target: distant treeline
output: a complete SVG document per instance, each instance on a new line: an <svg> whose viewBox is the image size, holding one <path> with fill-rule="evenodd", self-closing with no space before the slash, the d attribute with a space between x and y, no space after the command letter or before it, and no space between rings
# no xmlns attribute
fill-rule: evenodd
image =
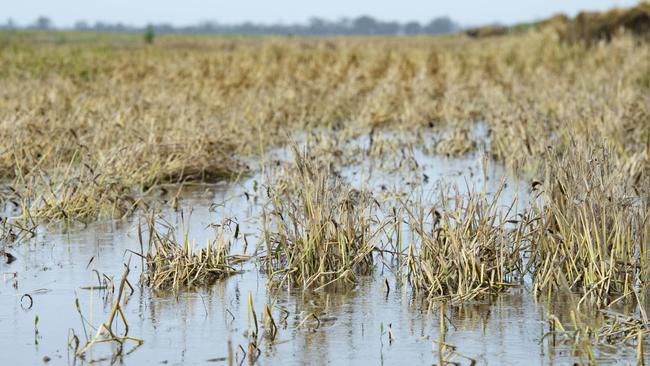
<svg viewBox="0 0 650 366"><path fill-rule="evenodd" d="M0 28L4 29L67 30L107 32L143 32L150 28L157 33L210 33L233 34L261 34L284 35L395 35L406 34L410 35L425 34L441 34L454 32L460 29L459 25L447 17L438 17L425 24L413 21L405 23L377 20L368 16L361 16L356 18L345 18L335 21L331 21L315 17L310 19L307 24L257 24L249 22L238 24L221 24L217 22L209 21L195 25L185 26L176 26L169 24L153 24L143 27L134 26L117 23L98 22L91 24L85 21L77 21L73 27L57 27L48 17L39 17L33 24L25 26L18 26L10 19L4 24L0 24Z"/></svg>

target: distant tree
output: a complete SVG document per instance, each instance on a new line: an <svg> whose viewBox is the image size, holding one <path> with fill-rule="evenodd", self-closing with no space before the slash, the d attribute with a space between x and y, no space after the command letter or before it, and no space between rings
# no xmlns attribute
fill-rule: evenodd
<svg viewBox="0 0 650 366"><path fill-rule="evenodd" d="M234 34L265 34L288 35L386 35L409 34L436 34L452 32L458 30L459 26L447 17L437 18L425 25L414 21L404 24L391 21L381 21L365 15L354 18L343 18L333 21L316 17L311 18L307 23L297 24L259 24L248 22L227 25L211 21L202 22L194 25L179 27L164 23L158 24L151 24L145 27L132 26L128 24L97 22L92 25L83 20L77 21L74 25L74 29L82 31L87 30L93 30L99 32L141 32L145 42L153 44L156 34L177 33L211 33ZM26 27L33 29L55 29L54 25L49 18L41 16L33 23ZM0 28L11 28L15 27L12 20L8 20L6 25L0 24Z"/></svg>
<svg viewBox="0 0 650 366"><path fill-rule="evenodd" d="M236 27L235 33L258 33L259 31L256 25L252 24L254 23L248 21Z"/></svg>
<svg viewBox="0 0 650 366"><path fill-rule="evenodd" d="M354 20L350 18L346 17L342 17L344 18L340 18L338 22L336 24L343 29L345 29L346 33L350 33L350 29L352 29Z"/></svg>
<svg viewBox="0 0 650 366"><path fill-rule="evenodd" d="M377 34L377 23L375 19L371 17L367 16L361 16L354 20L352 25L354 34Z"/></svg>
<svg viewBox="0 0 650 366"><path fill-rule="evenodd" d="M49 18L44 16L39 16L36 20L34 24L34 28L42 30L48 30L52 28L53 27L53 23L52 22Z"/></svg>
<svg viewBox="0 0 650 366"><path fill-rule="evenodd" d="M388 35L395 35L399 33L401 27L399 23L397 22L377 22L375 33L375 34Z"/></svg>
<svg viewBox="0 0 650 366"><path fill-rule="evenodd" d="M441 17L432 20L429 24L424 27L424 32L430 34L438 34L449 33L457 30L457 26L450 18L446 17Z"/></svg>
<svg viewBox="0 0 650 366"><path fill-rule="evenodd" d="M6 29L10 29L10 30L15 28L16 26L14 20L12 18L8 18L6 22L5 27Z"/></svg>
<svg viewBox="0 0 650 366"><path fill-rule="evenodd" d="M93 27L93 30L98 31L106 31L108 26L108 25L100 21L96 21Z"/></svg>
<svg viewBox="0 0 650 366"><path fill-rule="evenodd" d="M113 24L115 25L110 26L110 31L119 32L121 32L128 31L128 27L123 24L118 22L119 23ZM150 25L144 30L147 32L148 32Z"/></svg>
<svg viewBox="0 0 650 366"><path fill-rule="evenodd" d="M316 17L312 17L309 21L307 32L314 35L322 35L327 34L331 32L330 26L326 20Z"/></svg>
<svg viewBox="0 0 650 366"><path fill-rule="evenodd" d="M190 32L195 33L215 33L219 31L220 29L219 25L216 22L212 21L205 21L200 23L196 26L191 27L191 28Z"/></svg>
<svg viewBox="0 0 650 366"><path fill-rule="evenodd" d="M156 33L173 33L175 29L173 25L165 23L161 23L163 24L158 24L154 26L154 29Z"/></svg>
<svg viewBox="0 0 650 366"><path fill-rule="evenodd" d="M418 22L412 21L414 22L409 22L404 25L404 33L410 35L420 34L422 31L422 27Z"/></svg>
<svg viewBox="0 0 650 366"><path fill-rule="evenodd" d="M85 21L84 20L80 20L76 22L75 21L74 28L75 30L84 31L86 31L90 29L90 28L89 24Z"/></svg>
<svg viewBox="0 0 650 366"><path fill-rule="evenodd" d="M155 36L154 28L153 25L149 24L146 29L144 35L144 37L145 43L149 44L153 44Z"/></svg>

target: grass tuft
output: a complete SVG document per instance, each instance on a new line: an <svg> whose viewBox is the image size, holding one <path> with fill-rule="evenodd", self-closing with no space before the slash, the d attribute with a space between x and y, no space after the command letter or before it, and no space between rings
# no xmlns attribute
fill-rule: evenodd
<svg viewBox="0 0 650 366"><path fill-rule="evenodd" d="M412 287L425 294L430 300L441 300L464 301L495 294L519 283L518 280L524 272L523 261L520 254L526 247L528 236L525 230L526 216L520 215L521 221L508 218L509 213L517 203L516 199L510 208L505 210L498 204L503 186L492 197L484 193L469 193L466 197L457 191L450 194L442 192L439 200L431 206L425 205L414 208L407 208L409 225L413 240L408 249L405 262L407 278Z"/></svg>
<svg viewBox="0 0 650 366"><path fill-rule="evenodd" d="M559 155L551 150L545 159L547 176L541 187L540 196L534 209L540 220L536 222L535 235L531 249L535 292L550 292L564 287L583 296L580 302L588 300L601 306L607 306L618 297L625 297L646 288L649 282L650 208L648 198L640 195L634 184L634 177L628 176L616 161L610 148L597 148L574 145L571 154Z"/></svg>
<svg viewBox="0 0 650 366"><path fill-rule="evenodd" d="M380 232L380 225L373 213L377 202L367 193L352 188L336 175L332 167L306 152L302 153L294 146L294 161L287 166L269 189L270 206L264 215L264 237L266 244L266 261L270 276L278 285L297 286L305 288L325 285L339 281L349 283L354 282L356 275L360 273L367 274L373 269L373 251Z"/></svg>
<svg viewBox="0 0 650 366"><path fill-rule="evenodd" d="M243 258L229 255L231 240L228 222L214 227L215 237L207 242L206 247L197 249L194 241L189 239L188 228L184 229L179 240L174 226L161 219L157 219L152 215L146 223L149 235L148 252L145 257L146 267L145 282L154 289L178 291L184 288L190 288L212 284L216 280L225 278L238 272L233 266L243 260ZM139 237L143 238L141 227ZM141 239L141 246L144 246Z"/></svg>

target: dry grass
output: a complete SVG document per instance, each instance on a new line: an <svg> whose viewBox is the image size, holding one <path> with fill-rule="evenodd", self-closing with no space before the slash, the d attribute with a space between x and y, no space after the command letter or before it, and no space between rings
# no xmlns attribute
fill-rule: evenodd
<svg viewBox="0 0 650 366"><path fill-rule="evenodd" d="M476 142L471 138L469 128L459 128L453 130L451 133L444 137L439 141L437 143L434 150L437 154L452 156L456 156L466 154L475 150L476 146Z"/></svg>
<svg viewBox="0 0 650 366"><path fill-rule="evenodd" d="M501 26L485 26L481 27L469 29L465 32L467 36L474 38L482 38L489 37L502 36L507 35L510 31L509 27Z"/></svg>
<svg viewBox="0 0 650 366"><path fill-rule="evenodd" d="M648 198L648 181L643 182L644 191L640 192L634 181L635 177L629 175L617 165L611 149L574 146L574 155L559 157L551 149L545 160L547 164L547 177L539 187L541 196L535 209L537 218L535 238L532 245L535 289L541 292L550 292L566 286L572 291L580 293L583 297L581 301L588 300L602 306L608 305L618 297L624 297L647 288L650 278L650 255L647 250L650 239L650 208Z"/></svg>
<svg viewBox="0 0 650 366"><path fill-rule="evenodd" d="M373 267L373 253L377 239L381 231L381 226L373 214L377 202L367 193L353 189L335 175L330 164L306 152L301 154L296 146L294 150L294 160L276 177L269 190L270 206L268 212L264 214L264 238L266 245L266 262L270 276L278 285L297 286L305 288L325 285L339 281L349 283L354 281L356 275L360 273L369 273Z"/></svg>
<svg viewBox="0 0 650 366"><path fill-rule="evenodd" d="M197 250L195 242L189 239L189 229L184 227L179 241L175 227L162 219L157 219L152 214L146 222L149 240L147 253L144 257L146 264L145 282L154 289L178 291L182 289L208 285L219 279L229 276L238 271L232 266L242 261L242 257L229 255L231 241L235 239L229 235L230 230L228 221L214 228L215 232L215 238L208 241L205 247ZM139 235L141 247L144 247L142 229L140 228Z"/></svg>
<svg viewBox="0 0 650 366"><path fill-rule="evenodd" d="M76 306L80 316L86 340L85 345L79 350L80 341L73 331L72 339L70 339L70 344L75 343L74 349L76 358L86 359L86 355L90 354L88 362L92 363L99 360L94 360L93 355L90 351L96 344L107 342L113 342L117 343L117 347L115 348L111 357L112 362L118 360L123 354L127 354L138 348L145 341L129 335L129 326L123 309L126 305L130 296L134 290L128 280L128 276L130 271L129 265L125 263L125 268L117 290L115 299L111 306L111 311L107 320L97 327L95 335L91 338L88 337L88 332L86 329L86 320L82 314L78 299L76 301ZM133 349L128 352L124 352L124 345L128 340L136 344ZM118 327L123 329L121 335L118 331ZM129 294L126 293L127 285L130 290ZM92 329L93 324L89 324Z"/></svg>
<svg viewBox="0 0 650 366"><path fill-rule="evenodd" d="M618 8L605 12L581 12L572 20L568 20L558 28L563 39L572 42L580 41L592 44L599 41L609 41L616 36L618 32L625 31L635 35L642 39L650 40L650 3L642 2L634 7L622 9Z"/></svg>
<svg viewBox="0 0 650 366"><path fill-rule="evenodd" d="M648 357L644 351L644 343L650 333L650 323L643 305L620 308L616 310L609 308L601 309L597 307L581 304L577 295L570 292L556 291L552 296L556 299L555 304L562 302L559 306L566 309L558 313L564 316L558 317L552 313L548 315L549 329L543 338L549 338L553 347L570 347L573 353L592 364L598 363L598 352L609 352L619 350L623 347L636 350L637 364L643 364L644 357Z"/></svg>
<svg viewBox="0 0 650 366"><path fill-rule="evenodd" d="M527 228L530 232L530 244L526 266L531 269L533 290L538 297L557 300L558 296L566 296L570 315L568 319L561 320L551 313L550 318L552 322L550 332L554 340L556 336L576 350L591 363L596 363L595 345L637 347L637 360L643 360L643 340L650 331L650 324L646 313L650 268L648 248L650 244L649 183L641 173L630 174L630 169L635 172L637 164L633 161L622 162L611 148L594 143L590 145L572 143L572 154L559 154L551 147L544 161L546 176L543 180L534 182L533 186L538 198L531 203L530 214L534 219L529 221ZM621 306L625 306L625 311L620 313Z"/></svg>
<svg viewBox="0 0 650 366"><path fill-rule="evenodd" d="M523 274L523 261L519 253L526 248L527 242L526 223L521 223L509 217L515 214L511 211L516 205L516 199L510 207L505 209L499 205L500 190L490 197L483 193L474 193L464 196L456 190L453 194L442 192L436 203L431 206L425 205L414 208L404 205L408 213L409 228L414 238L408 249L405 263L408 281L414 288L423 292L431 300L450 299L454 301L465 301L494 294L518 283L519 279ZM513 222L520 225L511 228Z"/></svg>
<svg viewBox="0 0 650 366"><path fill-rule="evenodd" d="M0 174L2 203L14 202L23 210L6 223L31 229L33 221L90 220L131 215L163 183L219 180L244 169L236 157L266 152L268 146L285 143L290 132L332 131L346 138L366 132L380 136L381 129L419 132L432 130L452 132L431 149L454 156L477 148L468 132L477 120L486 123L488 153L524 178L539 177L532 187L541 195L515 223L485 194L443 196L441 201L408 208L409 229L415 237L404 262L412 285L432 299L467 300L504 290L529 270L536 295L554 295L566 290L577 295L574 314L587 305L599 310L639 297L647 290L649 281L650 122L650 44L641 41L633 23L644 16L615 11L605 15L610 28L585 15L574 21L559 17L547 22L553 26L531 27L499 37L472 39L465 36L377 38L282 38L160 37L152 47L127 42L57 43L27 38L0 38ZM320 287L332 282L350 283L374 267L372 252L379 246L383 225L372 197L345 184L323 155L295 153L295 161L269 184L269 204L263 224L267 267L274 284L301 287ZM229 236L221 230L205 249L196 250L186 234L179 242L170 225L163 234L150 221L149 282L154 288L174 289L206 283L233 273L233 259L228 253ZM629 341L635 332L645 332L648 321L604 319L592 326L576 317L573 322L586 340L591 333ZM609 42L563 42L563 31L579 39L605 39ZM384 149L400 151L389 143L370 146L368 156ZM519 256L524 249L530 258Z"/></svg>
<svg viewBox="0 0 650 366"><path fill-rule="evenodd" d="M623 160L643 155L639 171L648 174L647 134L640 124L648 125L650 98L650 47L628 36L616 37L610 43L593 47L559 42L554 31L532 30L504 37L473 41L462 36L440 37L337 39L267 37L250 39L161 37L155 46L103 41L94 44L69 42L58 44L19 38L1 43L0 139L6 142L0 149L0 177L17 191L11 197L41 218L94 220L99 217L118 217L131 212L135 202L159 183L193 180L214 181L242 169L233 156L260 152L261 147L285 141L284 129L308 129L312 127L357 131L360 127L426 129L429 125L463 129L476 120L485 120L490 130L492 156L515 168L537 169L548 145L568 147L571 137L586 144L589 139L608 139Z"/></svg>

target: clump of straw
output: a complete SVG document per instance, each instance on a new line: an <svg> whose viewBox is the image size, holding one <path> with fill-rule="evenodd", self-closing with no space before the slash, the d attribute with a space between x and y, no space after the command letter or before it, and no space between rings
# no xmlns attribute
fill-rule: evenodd
<svg viewBox="0 0 650 366"><path fill-rule="evenodd" d="M370 272L373 266L373 252L380 229L378 221L373 214L376 203L369 194L353 189L341 179L337 177L332 167L325 162L319 161L315 156L300 152L294 147L294 160L283 172L269 190L270 198L270 209L264 215L264 236L267 251L266 258L269 274L278 284L297 285L304 287L323 286L337 281L352 282L357 274Z"/></svg>
<svg viewBox="0 0 650 366"><path fill-rule="evenodd" d="M178 291L182 288L189 288L204 285L208 285L219 279L229 276L237 272L233 266L243 258L230 256L229 251L231 243L228 233L229 227L226 223L214 227L215 237L207 242L206 247L197 249L194 241L189 239L188 230L184 229L179 241L175 227L163 220L150 217L147 224L149 235L148 252L144 259L146 260L147 270L145 278L147 284L154 289ZM139 233L142 247L142 229Z"/></svg>

